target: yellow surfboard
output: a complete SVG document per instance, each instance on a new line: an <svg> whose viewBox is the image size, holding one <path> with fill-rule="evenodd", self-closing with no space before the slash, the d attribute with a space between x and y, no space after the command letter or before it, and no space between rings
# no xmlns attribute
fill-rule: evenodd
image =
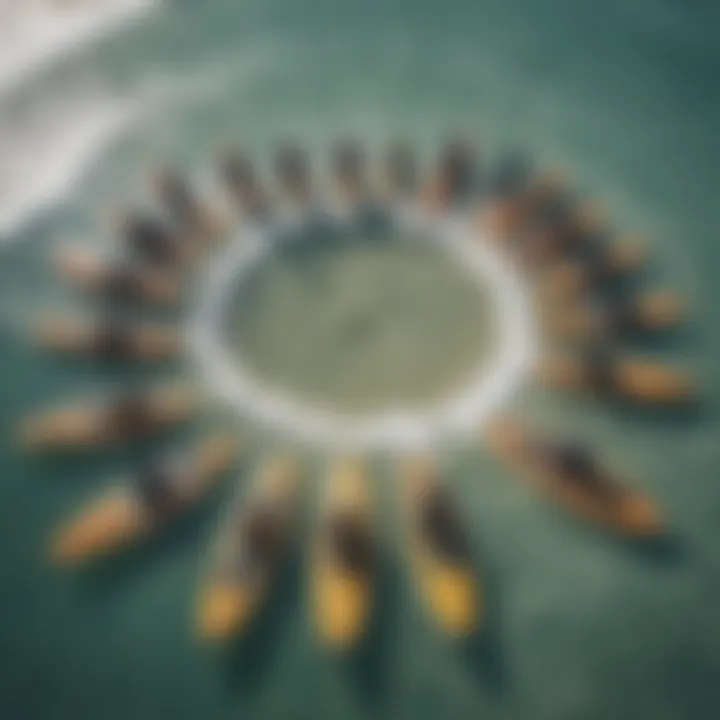
<svg viewBox="0 0 720 720"><path fill-rule="evenodd" d="M298 465L287 457L274 457L269 459L259 471L249 491L236 500L215 544L210 570L201 587L196 620L197 631L202 638L209 641L222 641L243 632L267 595L291 540L297 505L299 482Z"/></svg>
<svg viewBox="0 0 720 720"><path fill-rule="evenodd" d="M508 420L494 422L486 432L484 439L487 447L501 462L514 471L526 482L575 515L625 536L642 539L656 537L663 534L665 527L661 512L654 502L640 493L624 487L609 473L606 481L609 492L601 492L571 477L566 477L550 462L544 461L533 451L533 447L547 445L547 440L535 437L518 423Z"/></svg>
<svg viewBox="0 0 720 720"><path fill-rule="evenodd" d="M462 637L470 635L479 628L482 617L482 592L471 556L467 538L453 507L447 487L442 484L434 462L425 458L416 458L404 464L402 481L407 545L415 581L424 602L442 630L451 637Z"/></svg>
<svg viewBox="0 0 720 720"><path fill-rule="evenodd" d="M366 476L362 465L352 461L343 461L334 466L328 479L320 523L313 546L311 577L311 601L317 633L324 644L337 651L349 650L356 645L367 629L372 606L375 575L375 543L373 529L373 509Z"/></svg>
<svg viewBox="0 0 720 720"><path fill-rule="evenodd" d="M183 460L168 490L170 500L165 508L153 507L145 501L134 478L128 478L102 492L100 496L90 501L78 516L61 525L52 538L50 545L50 555L53 562L63 566L70 566L115 552L138 542L164 527L174 519L188 510L212 490L232 463L237 451L237 441L228 434L216 434L201 442L190 457Z"/></svg>

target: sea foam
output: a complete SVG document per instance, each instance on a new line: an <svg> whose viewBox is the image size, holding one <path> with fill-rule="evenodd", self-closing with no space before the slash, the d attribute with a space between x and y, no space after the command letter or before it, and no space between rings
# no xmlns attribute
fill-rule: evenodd
<svg viewBox="0 0 720 720"><path fill-rule="evenodd" d="M134 129L144 127L149 133L154 125L163 122L169 112L174 112L221 92L232 79L215 63L209 63L188 74L177 75L162 71L157 71L139 80L134 88L122 93L97 83L93 88L79 79L74 89L61 88L14 107L12 112L0 118L0 153L4 161L0 169L0 246L18 235L25 225L62 202L76 190L87 174L113 146L115 142Z"/></svg>
<svg viewBox="0 0 720 720"><path fill-rule="evenodd" d="M156 0L0 0L0 99L33 76L70 54L140 18L161 4Z"/></svg>
<svg viewBox="0 0 720 720"><path fill-rule="evenodd" d="M52 206L60 200L80 182L94 160L131 125L137 113L131 101L95 94L82 97L62 97L50 99L18 113L0 127L0 155L4 158L0 171L0 240L10 237L39 212Z"/></svg>

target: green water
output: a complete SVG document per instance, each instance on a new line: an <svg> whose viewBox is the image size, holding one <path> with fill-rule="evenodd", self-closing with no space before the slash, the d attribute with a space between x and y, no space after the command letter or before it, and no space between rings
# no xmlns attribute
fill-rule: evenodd
<svg viewBox="0 0 720 720"><path fill-rule="evenodd" d="M6 718L98 720L352 718L572 720L715 718L720 710L720 491L718 487L720 362L718 206L720 19L717 2L667 0L556 0L415 2L314 0L209 0L201 3L169 2L165 12L78 58L26 90L42 96L72 89L75 76L123 98L150 80L136 128L103 156L58 210L23 230L0 256L1 455L0 506L0 714ZM445 131L460 126L473 130L487 153L514 144L530 149L542 163L568 166L581 190L605 199L616 228L646 232L654 260L639 286L671 285L687 299L692 318L681 331L664 341L633 350L687 363L698 375L704 399L696 416L670 417L530 390L516 403L551 429L579 432L666 508L678 549L662 554L641 553L579 525L558 513L473 447L451 453L449 476L470 526L488 595L485 636L470 648L458 648L437 633L411 589L394 522L396 501L388 471L381 462L373 485L381 502L384 546L389 563L369 648L352 662L336 663L315 643L308 616L305 544L298 543L297 555L255 631L229 653L201 647L192 633L195 588L222 499L144 550L91 572L64 575L43 562L49 529L131 460L130 453L62 460L33 458L18 452L13 442L16 420L37 408L127 374L48 360L26 341L25 326L44 308L76 304L49 272L46 253L69 236L103 240L99 212L118 199L142 195L138 177L155 159L170 156L193 168L230 138L261 154L280 136L297 135L319 154L329 136L355 131L377 143L403 130L428 154ZM176 98L168 89L167 78L218 91L199 100ZM247 432L251 466L264 439ZM314 508L310 483L306 519Z"/></svg>
<svg viewBox="0 0 720 720"><path fill-rule="evenodd" d="M421 239L387 237L378 238L352 237L318 247L299 247L264 262L242 283L235 293L228 331L239 358L256 377L300 399L340 410L364 413L402 407L425 407L453 393L490 359L494 343L492 300L487 291L435 244Z"/></svg>

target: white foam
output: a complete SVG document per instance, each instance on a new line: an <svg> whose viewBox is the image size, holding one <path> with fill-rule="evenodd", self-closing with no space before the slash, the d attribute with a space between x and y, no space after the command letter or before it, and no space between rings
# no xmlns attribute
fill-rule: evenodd
<svg viewBox="0 0 720 720"><path fill-rule="evenodd" d="M52 98L17 115L3 125L0 135L0 154L4 161L0 169L0 239L10 237L38 213L53 207L75 188L102 151L107 149L132 123L136 115L134 104L128 100L93 94L87 96Z"/></svg>
<svg viewBox="0 0 720 720"><path fill-rule="evenodd" d="M465 218L452 218L433 222L407 210L401 217L414 226L431 224L431 235L440 246L452 254L477 283L490 290L498 316L498 345L489 368L485 363L461 390L435 407L423 412L399 408L372 416L345 414L302 401L254 376L224 344L221 329L231 290L257 264L273 251L273 233L267 227L255 226L239 237L213 261L199 291L199 299L188 329L189 345L200 365L202 376L210 391L220 400L263 423L306 442L333 449L412 449L470 436L477 431L520 385L535 361L538 350L538 337L529 296L511 261L493 244L473 230Z"/></svg>
<svg viewBox="0 0 720 720"><path fill-rule="evenodd" d="M143 79L131 94L119 95L100 85L92 89L85 79L78 79L74 89L57 88L55 94L34 98L0 118L0 155L3 159L0 169L0 243L9 241L28 222L57 205L76 189L87 173L111 146L128 131L142 122L150 128L152 120L162 124L163 131L167 133L167 113L222 92L233 78L217 63L210 63L189 74L178 76L169 73L157 72Z"/></svg>
<svg viewBox="0 0 720 720"><path fill-rule="evenodd" d="M60 58L75 52L109 33L122 28L160 5L159 0L0 0L0 97L11 91L30 77L50 66Z"/></svg>

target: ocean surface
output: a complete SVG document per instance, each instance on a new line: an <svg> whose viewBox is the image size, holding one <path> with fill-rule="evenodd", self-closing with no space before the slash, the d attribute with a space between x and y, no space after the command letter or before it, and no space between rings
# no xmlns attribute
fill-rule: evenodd
<svg viewBox="0 0 720 720"><path fill-rule="evenodd" d="M720 713L720 411L720 305L717 176L720 165L720 6L710 0L517 0L405 0L202 0L102 0L67 3L0 0L0 536L0 716L20 720L150 720L332 718L572 720L716 718ZM387 565L373 627L363 652L340 663L314 641L308 609L306 544L301 544L252 633L226 651L203 647L192 632L197 585L224 499L220 496L146 548L86 572L62 574L46 563L48 535L59 521L151 447L71 458L39 458L17 451L17 420L52 403L148 374L127 368L110 371L44 356L28 339L28 329L47 309L81 311L84 304L53 277L48 257L68 239L104 247L113 242L106 223L108 209L147 198L147 172L167 158L203 176L219 148L236 143L264 158L278 138L299 136L319 158L333 137L355 133L376 146L403 132L428 156L445 133L460 128L474 133L487 155L512 146L529 150L541 165L565 167L581 192L603 199L616 230L645 235L653 258L639 286L671 286L687 300L691 320L670 337L629 350L683 363L695 372L703 392L698 412L683 416L643 412L527 388L515 404L549 429L579 433L665 508L674 539L664 552L642 552L568 519L500 468L476 446L447 448L448 474L470 528L487 594L484 634L462 647L441 637L413 593L396 526L397 499L387 457L372 461ZM238 424L248 455L236 481L244 482L256 459L276 441L246 418ZM272 321L297 331L298 308L292 295L284 307L262 301ZM351 374L338 374L336 393L365 396ZM313 378L284 357L283 377L312 386ZM472 337L449 331L447 340L472 355ZM455 352L430 360L463 371ZM450 309L464 291L446 277ZM261 365L266 334L251 342ZM309 492L304 527L309 529L315 504ZM157 374L193 373L190 362ZM181 443L195 428L167 440Z"/></svg>

